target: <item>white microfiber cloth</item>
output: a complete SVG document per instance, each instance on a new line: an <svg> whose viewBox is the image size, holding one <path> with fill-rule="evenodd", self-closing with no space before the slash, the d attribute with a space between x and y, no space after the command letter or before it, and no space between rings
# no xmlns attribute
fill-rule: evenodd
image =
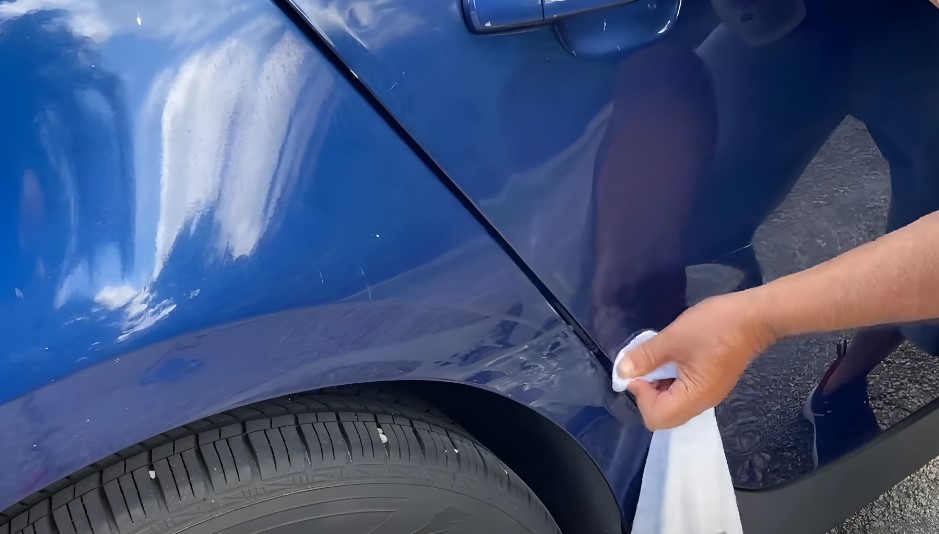
<svg viewBox="0 0 939 534"><path fill-rule="evenodd" d="M632 530L632 534L742 534L742 530L734 490L713 409L709 409L684 424L671 430L661 430L653 433L643 474L641 488ZM615 360L612 379L614 392L624 392L631 380L620 378L615 370L626 353L657 334L652 331L644 331L619 352ZM677 378L678 370L675 364L667 364L640 378L649 381Z"/></svg>
<svg viewBox="0 0 939 534"><path fill-rule="evenodd" d="M614 362L614 370L612 376L612 387L613 391L618 393L626 391L630 382L635 379L621 378L616 371L621 361L627 353L658 334L654 331L648 330L640 333L633 338L617 355ZM667 363L641 378L649 382L677 377L678 369L674 363Z"/></svg>

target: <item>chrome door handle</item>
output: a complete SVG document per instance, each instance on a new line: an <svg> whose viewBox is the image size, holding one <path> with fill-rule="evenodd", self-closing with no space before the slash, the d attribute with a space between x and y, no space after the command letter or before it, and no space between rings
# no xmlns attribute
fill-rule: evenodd
<svg viewBox="0 0 939 534"><path fill-rule="evenodd" d="M491 33L554 23L561 18L607 8L611 8L631 3L636 0L463 0L464 15L470 30L476 33Z"/></svg>

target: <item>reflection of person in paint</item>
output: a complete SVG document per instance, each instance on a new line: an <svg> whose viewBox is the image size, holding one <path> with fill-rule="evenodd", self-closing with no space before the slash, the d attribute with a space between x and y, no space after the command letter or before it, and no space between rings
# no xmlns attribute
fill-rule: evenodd
<svg viewBox="0 0 939 534"><path fill-rule="evenodd" d="M700 58L691 49L671 43L662 43L638 52L619 63L614 79L615 87L612 116L595 168L595 271L591 282L595 309L592 324L597 341L608 350L619 343L628 332L638 327L662 328L683 309L685 300L685 255L688 221L684 219L703 185L698 178L706 171L713 153L717 127L710 79ZM659 221L654 228L643 227L649 221Z"/></svg>
<svg viewBox="0 0 939 534"><path fill-rule="evenodd" d="M939 14L922 1L905 0L893 3L863 2L871 10L860 14L844 11L863 38L847 45L844 87L847 111L865 122L891 166L893 188L888 226L894 231L879 239L808 270L778 279L761 287L709 299L685 312L651 341L629 354L617 371L624 376L639 376L670 360L679 364L680 376L674 382L651 384L636 380L631 387L648 426L654 429L676 426L723 400L752 359L780 338L804 333L921 322L939 317L939 199L939 97L934 97L939 61ZM866 400L866 375L905 337L934 353L939 345L935 327L883 326L861 331L849 348L839 347L839 357L808 400L806 413L815 421L841 418L839 396L857 413L865 412L869 418L851 420L867 438L878 428ZM826 121L838 124L846 111L835 111L843 114L816 118L819 124Z"/></svg>

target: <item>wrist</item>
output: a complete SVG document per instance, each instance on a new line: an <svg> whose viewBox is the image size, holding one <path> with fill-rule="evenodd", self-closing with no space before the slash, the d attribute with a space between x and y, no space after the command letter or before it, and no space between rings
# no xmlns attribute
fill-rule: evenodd
<svg viewBox="0 0 939 534"><path fill-rule="evenodd" d="M760 350L764 350L778 341L792 335L791 326L785 317L774 294L774 288L765 285L739 292L740 297L746 300L746 306L748 310L748 319L753 330L759 338L762 346Z"/></svg>

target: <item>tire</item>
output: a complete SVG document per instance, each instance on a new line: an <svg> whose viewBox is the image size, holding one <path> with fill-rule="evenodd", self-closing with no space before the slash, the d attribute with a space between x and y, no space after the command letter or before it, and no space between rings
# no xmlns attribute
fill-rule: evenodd
<svg viewBox="0 0 939 534"><path fill-rule="evenodd" d="M559 533L557 526L540 501L513 472L454 423L412 397L369 388L352 394L335 391L299 395L244 407L188 425L133 447L51 486L0 514L0 534L85 534L228 533L311 534L464 533L468 534Z"/></svg>

